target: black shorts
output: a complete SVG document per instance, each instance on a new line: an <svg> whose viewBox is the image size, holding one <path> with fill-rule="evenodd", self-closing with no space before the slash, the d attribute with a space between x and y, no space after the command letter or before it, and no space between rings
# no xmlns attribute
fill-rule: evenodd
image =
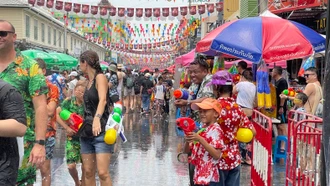
<svg viewBox="0 0 330 186"><path fill-rule="evenodd" d="M282 122L279 124L287 124L288 122L287 114L287 110L284 106L283 109L283 114L279 114L279 108L277 108L277 115L276 119L280 120Z"/></svg>

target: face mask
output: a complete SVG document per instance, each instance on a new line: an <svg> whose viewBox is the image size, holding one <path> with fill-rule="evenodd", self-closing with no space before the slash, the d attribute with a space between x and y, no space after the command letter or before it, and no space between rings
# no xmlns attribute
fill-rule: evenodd
<svg viewBox="0 0 330 186"><path fill-rule="evenodd" d="M295 105L303 103L302 102L302 101L296 98L293 100L293 101Z"/></svg>

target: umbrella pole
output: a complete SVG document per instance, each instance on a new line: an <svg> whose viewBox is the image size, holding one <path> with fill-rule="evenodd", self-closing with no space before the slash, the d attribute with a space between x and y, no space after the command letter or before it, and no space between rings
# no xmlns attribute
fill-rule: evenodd
<svg viewBox="0 0 330 186"><path fill-rule="evenodd" d="M321 157L321 175L320 173L321 179L320 178L321 184L321 186L326 186L330 185L329 179L330 169L330 148L329 150L330 144L330 128L329 124L324 121L330 121L330 115L323 112L323 131L322 136ZM327 12L326 41L326 61L324 81L323 83L324 87L323 92L324 98L323 111L325 111L329 110L330 104L330 63L329 65L330 59L329 47L330 33L330 8L327 8Z"/></svg>

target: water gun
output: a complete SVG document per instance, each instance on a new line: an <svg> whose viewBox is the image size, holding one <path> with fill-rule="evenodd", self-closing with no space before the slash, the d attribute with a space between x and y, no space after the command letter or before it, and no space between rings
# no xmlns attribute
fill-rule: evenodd
<svg viewBox="0 0 330 186"><path fill-rule="evenodd" d="M60 115L60 118L69 123L69 127L75 131L75 132L79 132L78 131L81 126L83 122L83 118L77 114L75 113L73 113L65 109L61 111L59 115Z"/></svg>
<svg viewBox="0 0 330 186"><path fill-rule="evenodd" d="M178 89L174 90L173 94L176 99L180 99L187 100L189 99L189 92L186 90L181 89Z"/></svg>
<svg viewBox="0 0 330 186"><path fill-rule="evenodd" d="M296 93L293 88L289 88L284 90L283 91L282 93L287 96L293 97L297 94Z"/></svg>
<svg viewBox="0 0 330 186"><path fill-rule="evenodd" d="M186 117L180 117L182 118L178 118L176 121L177 126L180 130L184 131L185 135L186 135L191 132L195 131L197 129L195 123L193 119Z"/></svg>
<svg viewBox="0 0 330 186"><path fill-rule="evenodd" d="M115 143L117 139L118 135L119 135L123 142L123 143L127 142L127 139L124 134L124 128L122 124L123 117L122 116L122 103L120 102L118 102L114 104L114 108L108 119L107 123L105 127L106 132L104 138L105 143L111 145Z"/></svg>

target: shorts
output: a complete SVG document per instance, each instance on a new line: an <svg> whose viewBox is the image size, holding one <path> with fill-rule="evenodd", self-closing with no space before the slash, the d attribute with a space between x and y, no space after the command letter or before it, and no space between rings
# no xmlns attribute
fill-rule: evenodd
<svg viewBox="0 0 330 186"><path fill-rule="evenodd" d="M81 148L80 145L80 141L78 137L67 137L65 149L66 159L67 164L80 163L81 161L81 156L80 152Z"/></svg>
<svg viewBox="0 0 330 186"><path fill-rule="evenodd" d="M34 143L30 141L25 141L24 139L24 154L22 164L23 165L19 168L18 173L17 182L17 186L33 185L36 181L36 167L31 164L28 163L30 154L34 145Z"/></svg>
<svg viewBox="0 0 330 186"><path fill-rule="evenodd" d="M282 122L279 124L287 124L288 119L287 118L287 110L284 106L284 113L283 114L279 114L279 107L277 110L277 115L276 119L280 120Z"/></svg>
<svg viewBox="0 0 330 186"><path fill-rule="evenodd" d="M164 106L164 102L165 104L164 100L160 99L155 99L155 104L158 106Z"/></svg>
<svg viewBox="0 0 330 186"><path fill-rule="evenodd" d="M81 151L80 149L81 154L90 154L109 153L114 153L114 143L113 145L109 145L104 142L104 138L105 132L96 137L90 138L81 137L80 140Z"/></svg>
<svg viewBox="0 0 330 186"><path fill-rule="evenodd" d="M53 158L53 154L55 146L55 144L56 140L54 136L46 138L45 144L46 156L46 160L51 160Z"/></svg>
<svg viewBox="0 0 330 186"><path fill-rule="evenodd" d="M133 89L134 88L129 88L125 87L124 90L124 94L125 98L127 96L134 96L135 94L135 93Z"/></svg>

